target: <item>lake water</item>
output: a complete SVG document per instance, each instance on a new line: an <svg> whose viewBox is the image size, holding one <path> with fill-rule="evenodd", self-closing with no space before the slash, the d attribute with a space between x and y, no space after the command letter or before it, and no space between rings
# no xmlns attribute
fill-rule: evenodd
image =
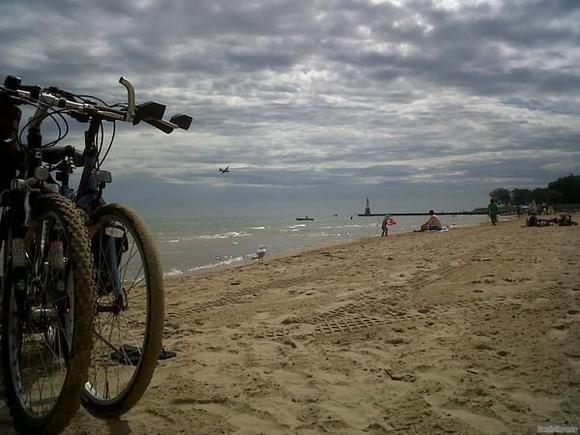
<svg viewBox="0 0 580 435"><path fill-rule="evenodd" d="M153 233L160 253L165 276L176 276L224 267L236 266L252 262L257 249L264 245L268 251L266 256L290 254L313 248L342 243L366 237L380 236L382 217L334 216L314 216L314 221L296 221L295 217L270 218L258 217L253 218L243 217L190 217L154 218L148 219L144 216ZM418 217L396 217L397 225L390 227L390 234L409 232L418 228L427 218L419 215ZM452 227L461 227L477 225L487 220L487 216L442 216L443 223Z"/></svg>

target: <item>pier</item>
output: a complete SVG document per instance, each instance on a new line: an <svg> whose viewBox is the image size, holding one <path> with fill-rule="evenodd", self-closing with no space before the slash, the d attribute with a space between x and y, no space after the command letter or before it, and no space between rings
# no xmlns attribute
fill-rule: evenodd
<svg viewBox="0 0 580 435"><path fill-rule="evenodd" d="M362 213L357 215L360 217L372 217L389 215L392 216L426 216L430 214L427 212L408 212L394 213L390 213L384 212L386 213ZM436 215L441 216L471 215L488 215L487 211L462 211L460 212L435 212Z"/></svg>
<svg viewBox="0 0 580 435"><path fill-rule="evenodd" d="M367 196L365 206L365 212L357 215L357 216L362 217L373 217L389 215L392 216L426 216L430 214L427 212L416 212L382 213L372 213L370 209L370 204L369 199ZM487 208L482 208L471 211L467 211L439 212L435 212L436 215L443 216L471 215L487 215L488 213Z"/></svg>

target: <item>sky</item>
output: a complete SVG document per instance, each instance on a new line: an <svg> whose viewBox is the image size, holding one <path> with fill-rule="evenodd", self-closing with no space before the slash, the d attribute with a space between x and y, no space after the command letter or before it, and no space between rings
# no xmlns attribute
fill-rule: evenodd
<svg viewBox="0 0 580 435"><path fill-rule="evenodd" d="M488 203L488 192L497 187L542 187L557 177L580 172L580 0L481 1L469 0L147 0L82 2L70 0L3 0L0 5L0 75L18 75L28 84L62 87L79 94L94 94L112 103L125 101L127 95L117 79L124 75L135 85L138 103L154 99L167 105L167 113L188 113L195 118L190 130L167 135L147 125L118 124L115 144L104 167L113 173L113 184L107 187L106 197L131 204L143 212L158 215L312 215L327 213L350 214L363 211L366 196L370 197L372 211L464 210ZM81 137L75 129L65 143L73 143ZM217 168L230 165L231 173L219 174Z"/></svg>

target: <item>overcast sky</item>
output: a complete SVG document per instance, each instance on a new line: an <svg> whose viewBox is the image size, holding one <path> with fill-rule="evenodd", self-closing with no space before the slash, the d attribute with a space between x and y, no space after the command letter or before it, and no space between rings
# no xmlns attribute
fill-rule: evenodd
<svg viewBox="0 0 580 435"><path fill-rule="evenodd" d="M106 166L115 176L108 195L160 214L182 213L235 215L262 212L309 214L328 212L350 213L361 210L368 195L375 211L469 208L487 202L487 193L495 187L538 187L560 176L580 172L580 0L447 1L443 0L229 0L52 1L3 0L0 4L0 74L19 74L26 83L61 86L79 93L93 93L111 102L125 100L124 89L116 82L121 74L134 82L139 102L154 99L168 105L167 113L184 112L196 117L191 129L166 135L148 126L119 126L117 141ZM220 176L216 168L229 165L233 172Z"/></svg>

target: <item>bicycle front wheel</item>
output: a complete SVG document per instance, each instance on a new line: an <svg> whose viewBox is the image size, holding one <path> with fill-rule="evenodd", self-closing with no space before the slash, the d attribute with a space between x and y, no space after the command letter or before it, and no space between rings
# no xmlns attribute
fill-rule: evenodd
<svg viewBox="0 0 580 435"><path fill-rule="evenodd" d="M152 377L161 351L164 315L163 281L159 259L150 234L142 220L128 207L116 204L107 204L95 212L90 230L97 280L94 331L94 346L89 373L82 398L83 406L92 414L99 417L109 417L118 416L130 410L140 399L146 390Z"/></svg>
<svg viewBox="0 0 580 435"><path fill-rule="evenodd" d="M49 434L61 432L78 409L90 359L94 287L92 261L88 236L82 216L72 203L59 196L47 195L33 200L32 207L35 216L29 226L14 224L9 230L5 246L3 282L2 337L2 358L6 401L18 432L25 433Z"/></svg>

